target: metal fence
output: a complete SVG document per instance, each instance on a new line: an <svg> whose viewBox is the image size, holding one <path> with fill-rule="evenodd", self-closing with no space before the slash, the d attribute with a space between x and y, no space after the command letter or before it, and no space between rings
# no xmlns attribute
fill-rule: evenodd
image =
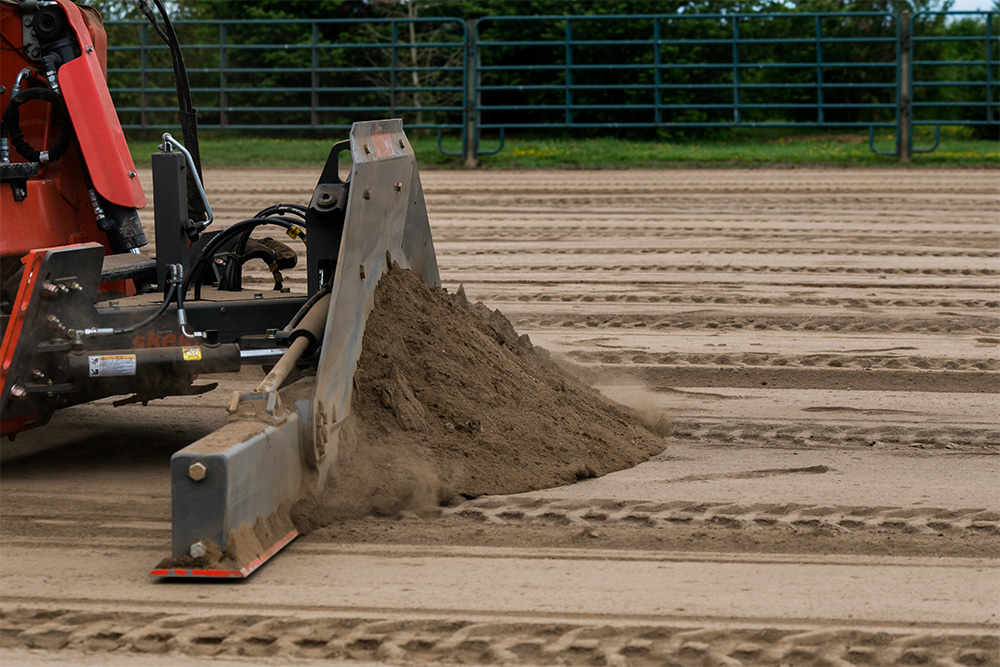
<svg viewBox="0 0 1000 667"><path fill-rule="evenodd" d="M897 157L934 149L913 147L913 127L951 125L977 126L997 124L1000 92L998 11L902 14L885 13L608 15L598 16L498 16L469 21L457 18L296 20L273 23L254 21L177 21L202 127L235 129L344 130L355 120L400 115L409 127L437 131L439 136L459 136L467 160L501 149L507 129L613 130L710 127L801 127L848 128L868 131L873 151L875 132L894 136ZM159 129L174 127L173 84L168 52L141 22L109 22L109 80L125 128ZM483 149L482 136L489 137L493 148ZM942 35L942 21L954 22Z"/></svg>
<svg viewBox="0 0 1000 667"><path fill-rule="evenodd" d="M353 122L378 117L405 117L408 127L464 132L467 101L465 79L468 34L466 22L458 18L408 20L376 19L287 20L277 23L248 20L218 21L177 21L173 23L182 42L200 127L224 129L344 130ZM174 83L168 48L158 40L147 22L109 22L109 84L125 129L163 129L175 126Z"/></svg>

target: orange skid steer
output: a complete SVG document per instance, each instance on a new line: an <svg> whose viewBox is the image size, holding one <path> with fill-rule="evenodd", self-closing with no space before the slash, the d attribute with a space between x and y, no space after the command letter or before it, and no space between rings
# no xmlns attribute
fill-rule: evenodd
<svg viewBox="0 0 1000 667"><path fill-rule="evenodd" d="M330 466L336 462L339 427L349 413L353 378L376 285L392 263L417 271L428 285L440 283L415 156L397 119L355 123L348 140L334 144L308 204L278 203L239 223L217 231L201 179L195 115L176 36L161 0L139 0L142 9L172 50L183 142L165 133L160 151L152 156L155 256L144 253L147 240L138 212L147 203L106 84L106 38L99 13L66 0L0 0L0 108L0 331L0 435L11 437L27 429L43 426L57 409L117 395L116 405L207 392L216 384L195 384L198 374L236 372L247 363L271 368L264 380L231 396L227 426L175 453L171 459L172 557L151 572L156 577L246 577L297 535L289 513L296 500L320 491ZM293 267L299 255L283 243L252 238L254 229L276 226L306 245L306 293L294 295L281 288L280 270ZM276 291L248 296L242 289L241 268L252 257L264 259L275 273ZM339 157L348 150L353 164L346 180L339 177ZM292 393L278 392L295 377Z"/></svg>

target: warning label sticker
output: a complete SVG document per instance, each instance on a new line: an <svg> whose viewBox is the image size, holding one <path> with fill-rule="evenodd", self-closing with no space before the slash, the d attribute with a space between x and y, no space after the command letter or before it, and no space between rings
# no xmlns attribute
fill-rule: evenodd
<svg viewBox="0 0 1000 667"><path fill-rule="evenodd" d="M183 361L197 361L202 359L201 351L200 347L184 347L182 349Z"/></svg>
<svg viewBox="0 0 1000 667"><path fill-rule="evenodd" d="M111 355L89 356L89 376L95 377L130 376L136 374L136 357L133 353L132 355Z"/></svg>

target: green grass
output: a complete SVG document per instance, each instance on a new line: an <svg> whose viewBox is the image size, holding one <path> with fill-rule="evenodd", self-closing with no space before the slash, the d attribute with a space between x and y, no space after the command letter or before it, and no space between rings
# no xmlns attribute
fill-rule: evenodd
<svg viewBox="0 0 1000 667"><path fill-rule="evenodd" d="M508 139L500 153L481 157L481 165L486 168L599 168L756 167L774 165L861 167L892 167L900 165L896 158L877 155L869 149L867 137L855 134L812 134L738 130L726 138L675 140L632 140L612 138L575 139L571 138L517 137ZM241 167L318 167L324 163L333 143L343 137L332 135L327 139L294 139L227 136L220 133L205 133L200 140L204 168ZM938 149L931 153L914 155L912 166L1000 167L1000 145L997 141L972 139L964 130L945 131ZM419 165L461 169L464 160L440 154L435 137L415 137L412 141ZM130 146L137 165L149 165L149 154L156 151L157 140L130 137ZM884 151L893 150L892 137L884 136L876 140L876 147ZM461 147L458 139L445 139L445 148L456 153ZM928 135L915 139L916 148L931 146L932 138ZM483 139L481 149L490 150L497 146L496 140Z"/></svg>

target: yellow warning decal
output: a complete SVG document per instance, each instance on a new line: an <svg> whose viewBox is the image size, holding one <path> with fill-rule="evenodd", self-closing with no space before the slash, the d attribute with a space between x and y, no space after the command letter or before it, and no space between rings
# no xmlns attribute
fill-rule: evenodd
<svg viewBox="0 0 1000 667"><path fill-rule="evenodd" d="M183 361L196 361L201 360L202 356L200 347L184 347L182 349Z"/></svg>

